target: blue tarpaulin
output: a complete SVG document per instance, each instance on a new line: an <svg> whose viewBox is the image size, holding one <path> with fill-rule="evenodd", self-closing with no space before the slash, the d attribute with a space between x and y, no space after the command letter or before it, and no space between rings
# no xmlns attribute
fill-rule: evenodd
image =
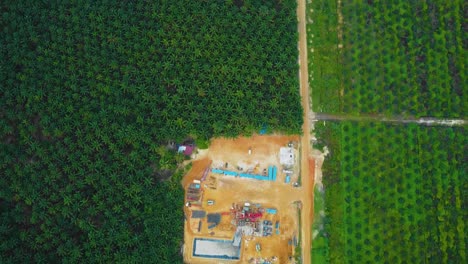
<svg viewBox="0 0 468 264"><path fill-rule="evenodd" d="M224 171L225 176L226 175L232 176L236 176L239 174L237 172L229 171Z"/></svg>
<svg viewBox="0 0 468 264"><path fill-rule="evenodd" d="M269 181L275 181L276 179L277 170L276 166L269 166L268 169L268 175L266 176L255 174L242 173L238 173L233 171L222 170L218 169L212 169L212 173L223 174L229 176L238 176L244 178L260 180Z"/></svg>
<svg viewBox="0 0 468 264"><path fill-rule="evenodd" d="M222 174L225 172L223 170L215 169L213 167L212 171L213 173Z"/></svg>

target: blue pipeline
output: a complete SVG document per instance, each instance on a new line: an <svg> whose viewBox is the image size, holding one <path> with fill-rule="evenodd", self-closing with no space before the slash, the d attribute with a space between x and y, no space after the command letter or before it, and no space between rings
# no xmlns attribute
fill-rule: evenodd
<svg viewBox="0 0 468 264"><path fill-rule="evenodd" d="M223 174L229 176L238 176L244 178L260 180L269 181L275 181L276 179L277 168L274 166L269 166L268 171L268 176L258 175L255 174L239 173L231 171L216 169L212 169L212 173Z"/></svg>

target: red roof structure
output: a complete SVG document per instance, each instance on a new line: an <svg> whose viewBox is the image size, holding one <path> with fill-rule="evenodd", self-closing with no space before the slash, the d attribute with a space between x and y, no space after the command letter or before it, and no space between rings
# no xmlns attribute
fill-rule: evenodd
<svg viewBox="0 0 468 264"><path fill-rule="evenodd" d="M179 153L183 153L184 155L189 156L191 155L194 149L194 147L190 145L181 145L180 147L179 145L178 151Z"/></svg>
<svg viewBox="0 0 468 264"><path fill-rule="evenodd" d="M186 146L185 150L184 151L184 155L190 156L192 153L194 149L194 147L192 146Z"/></svg>

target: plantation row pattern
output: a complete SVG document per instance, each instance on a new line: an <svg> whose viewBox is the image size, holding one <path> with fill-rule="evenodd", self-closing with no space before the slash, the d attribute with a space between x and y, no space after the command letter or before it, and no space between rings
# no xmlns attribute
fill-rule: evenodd
<svg viewBox="0 0 468 264"><path fill-rule="evenodd" d="M182 171L173 174L185 157L166 147L171 142L181 143L189 137L205 144L213 136L234 136L253 133L266 126L270 132L299 133L302 123L302 112L298 86L296 2L292 0L272 1L87 1L81 0L64 2L28 0L23 1L7 0L0 3L0 152L0 255L1 263L182 263L181 249L183 236L183 191L180 185Z"/></svg>
<svg viewBox="0 0 468 264"><path fill-rule="evenodd" d="M337 6L334 1L312 1L309 17L315 23L310 25L310 34L314 34L312 47L317 49L311 60L314 78L311 82L313 89L314 110L320 112L358 114L374 114L412 116L418 117L425 116L463 118L468 110L468 99L464 88L466 84L465 80L463 30L464 2L459 0L449 1L371 1L343 0L341 6ZM343 25L338 24L337 12L343 14ZM337 35L341 31L343 35L343 43L339 43Z"/></svg>
<svg viewBox="0 0 468 264"><path fill-rule="evenodd" d="M323 168L326 193L327 228L325 235L329 240L330 250L329 259L331 263L466 263L466 253L465 226L467 199L463 191L468 186L464 147L467 143L466 128L442 128L410 126L392 126L376 123L355 123L345 122L318 128L320 135L335 148L331 149L330 160L326 160Z"/></svg>

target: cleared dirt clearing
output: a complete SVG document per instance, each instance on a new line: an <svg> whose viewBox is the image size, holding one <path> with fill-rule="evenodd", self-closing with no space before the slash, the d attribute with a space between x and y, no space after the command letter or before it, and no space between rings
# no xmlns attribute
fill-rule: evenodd
<svg viewBox="0 0 468 264"><path fill-rule="evenodd" d="M260 171L273 164L278 167L277 181L263 181L233 177L213 173L209 173L206 181L201 183L203 191L203 197L201 203L184 208L187 220L185 226L185 236L184 257L185 263L247 263L253 258L270 258L274 256L278 258L278 263L287 263L289 257L293 255L294 245L290 245L290 241L301 232L298 228L297 207L296 201L302 201L303 207L310 207L311 201L304 201L304 187L292 187L292 182L287 184L284 182L285 176L282 172L279 160L279 149L291 142L297 147L299 136L261 136L257 135L249 138L242 137L235 139L214 139L204 158L193 162L192 169L185 177L182 182L185 188L195 180L199 180L208 165L225 168L226 163L228 163L228 170L238 170L238 166L244 166L243 170L252 167ZM279 221L279 233L268 237L243 236L240 260L233 260L209 259L192 256L193 248L193 239L199 237L232 240L236 227L231 224L232 217L228 214L233 203L242 203L247 201L253 203L260 203L263 208L277 208L277 214L264 214L262 220ZM191 219L192 210L204 210L207 214L214 213L223 213L220 224L214 228L208 229L207 219ZM261 247L261 251L257 253L256 246L257 242ZM208 186L210 181L215 182L213 189ZM214 205L207 205L208 200L214 201ZM197 230L201 221L200 231Z"/></svg>

